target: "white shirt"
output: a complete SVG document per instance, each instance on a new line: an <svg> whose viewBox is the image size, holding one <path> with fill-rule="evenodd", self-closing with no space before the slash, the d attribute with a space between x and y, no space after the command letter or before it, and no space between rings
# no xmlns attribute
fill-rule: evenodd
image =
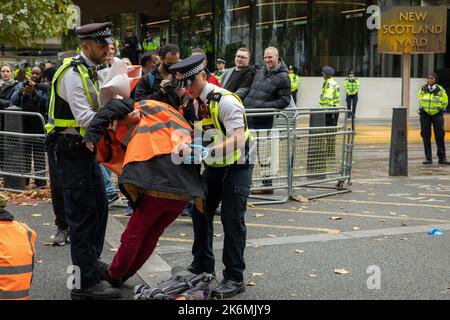
<svg viewBox="0 0 450 320"><path fill-rule="evenodd" d="M240 128L245 128L244 115L244 108L242 104L235 97L231 96L222 96L222 97L219 103L218 113L218 117L221 122L224 126L227 132ZM212 84L208 83L203 90L199 98L206 103L208 94L212 91L223 93L230 93L228 90L218 87Z"/></svg>
<svg viewBox="0 0 450 320"><path fill-rule="evenodd" d="M89 102L79 73L73 70L73 68L69 68L60 76L56 91L59 96L68 103L75 119L81 128L87 128L94 117L96 113L92 109ZM96 66L93 62L88 59L82 52L81 55L85 60L89 67Z"/></svg>

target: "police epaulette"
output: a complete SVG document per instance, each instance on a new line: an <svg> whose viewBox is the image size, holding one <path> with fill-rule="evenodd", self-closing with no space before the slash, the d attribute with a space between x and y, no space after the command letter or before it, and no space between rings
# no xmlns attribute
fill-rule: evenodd
<svg viewBox="0 0 450 320"><path fill-rule="evenodd" d="M216 92L212 91L207 95L207 100L209 101L213 101L220 102L221 98L222 98L222 94L220 92Z"/></svg>
<svg viewBox="0 0 450 320"><path fill-rule="evenodd" d="M76 56L72 59L70 63L71 63L71 67L72 65L74 69L74 71L78 72L77 67L82 64L86 62L85 61L81 55L78 55Z"/></svg>

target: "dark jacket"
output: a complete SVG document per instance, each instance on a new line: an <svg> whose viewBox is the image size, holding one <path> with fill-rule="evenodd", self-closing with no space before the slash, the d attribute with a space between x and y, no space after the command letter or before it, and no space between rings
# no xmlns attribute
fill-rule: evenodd
<svg viewBox="0 0 450 320"><path fill-rule="evenodd" d="M119 186L121 190L134 207L138 206L128 193L125 185L130 184L144 190L174 193L192 197L197 197L205 199L205 187L200 175L200 169L198 165L174 164L170 154L155 157L147 161L141 162L133 162L129 163L123 168L123 172L119 179ZM92 142L95 146L104 134L111 121L121 119L134 110L132 99L124 100L113 100L100 109L91 122L85 135L84 142Z"/></svg>
<svg viewBox="0 0 450 320"><path fill-rule="evenodd" d="M256 72L255 67L249 66L243 69L242 69L237 80L233 83L230 83L230 78L236 68L231 68L224 70L224 71L221 77L222 87L234 93L240 97L243 102L248 94L252 85Z"/></svg>
<svg viewBox="0 0 450 320"><path fill-rule="evenodd" d="M263 67L255 76L249 93L243 102L246 109L265 109L269 108L278 109L283 109L289 106L291 97L291 84L286 64L281 59L279 65L273 71L269 71L267 67ZM250 122L262 124L269 126L273 123L273 116L267 117L253 117Z"/></svg>
<svg viewBox="0 0 450 320"><path fill-rule="evenodd" d="M36 83L36 93L33 97L26 93L20 93L20 88L24 87L22 82L15 89L11 97L11 100L14 105L20 107L22 111L29 112L35 112L39 113L43 116L45 120L47 119L48 95L50 88L48 84L40 83ZM44 128L42 122L39 117L33 116L23 116L24 133L44 133Z"/></svg>
<svg viewBox="0 0 450 320"><path fill-rule="evenodd" d="M11 97L18 83L19 82L15 81L10 85L6 87L0 87L0 109L3 109L8 107L11 106Z"/></svg>

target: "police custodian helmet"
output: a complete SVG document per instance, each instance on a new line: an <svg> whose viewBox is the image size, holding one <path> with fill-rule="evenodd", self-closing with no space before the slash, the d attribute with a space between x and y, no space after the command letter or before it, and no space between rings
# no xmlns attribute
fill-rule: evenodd
<svg viewBox="0 0 450 320"><path fill-rule="evenodd" d="M95 23L83 25L79 27L75 30L75 34L78 35L79 40L92 40L96 41L99 45L106 45L113 44L114 40L112 32L112 27L113 25L110 21L105 23Z"/></svg>

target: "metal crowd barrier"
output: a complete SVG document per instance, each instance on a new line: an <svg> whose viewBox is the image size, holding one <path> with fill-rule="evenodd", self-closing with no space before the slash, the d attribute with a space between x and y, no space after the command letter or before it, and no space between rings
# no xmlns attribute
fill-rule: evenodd
<svg viewBox="0 0 450 320"><path fill-rule="evenodd" d="M25 191L27 183L31 179L38 181L40 185L45 185L49 179L48 174L48 167L45 144L45 133L29 133L32 127L39 127L44 128L45 120L43 116L38 113L20 111L19 107L11 107L7 110L0 110L0 176L3 180L0 186L0 190Z"/></svg>
<svg viewBox="0 0 450 320"><path fill-rule="evenodd" d="M352 157L354 138L354 133L350 128L351 123L349 110L340 107L331 109L315 108L288 108L283 110L269 109L262 111L258 109L250 109L246 110L249 122L260 117L274 116L274 122L273 129L266 129L250 130L256 143L256 152L250 200L252 204L271 204L284 203L300 192L306 199L312 199L350 192ZM330 126L330 118L338 113L340 120L336 126Z"/></svg>

